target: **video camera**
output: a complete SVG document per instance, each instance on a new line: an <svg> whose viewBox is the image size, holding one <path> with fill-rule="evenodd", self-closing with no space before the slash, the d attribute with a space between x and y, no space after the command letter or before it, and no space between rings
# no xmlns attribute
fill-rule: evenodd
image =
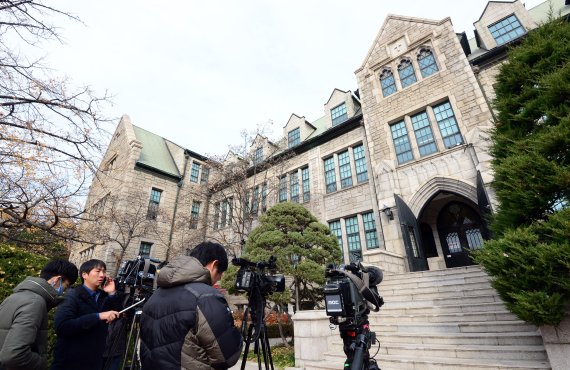
<svg viewBox="0 0 570 370"><path fill-rule="evenodd" d="M253 262L243 258L234 258L231 263L240 267L240 268L237 274L235 286L237 290L251 293L254 288L259 288L260 293L264 296L271 293L278 292L283 292L285 288L285 279L283 274L275 274L269 275L265 273L265 270L274 271L276 270L276 258L272 256L267 260L269 261Z"/></svg>
<svg viewBox="0 0 570 370"><path fill-rule="evenodd" d="M383 304L383 298L378 294L377 285L383 280L383 275L382 270L373 266L365 267L358 263L352 263L348 265L337 266L329 264L325 272L326 282L324 289L326 312L330 319L331 323L338 325L341 323L357 326L361 324L366 318L370 310L377 311Z"/></svg>
<svg viewBox="0 0 570 370"><path fill-rule="evenodd" d="M117 277L114 279L117 290L124 292L128 290L132 295L135 290L148 298L156 288L157 269L163 266L160 260L147 257L139 256L135 259L126 261L122 263L117 273Z"/></svg>

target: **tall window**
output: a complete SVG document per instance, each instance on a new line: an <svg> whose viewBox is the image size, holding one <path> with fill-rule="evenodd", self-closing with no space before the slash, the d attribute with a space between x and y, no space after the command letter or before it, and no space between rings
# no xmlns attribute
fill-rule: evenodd
<svg viewBox="0 0 570 370"><path fill-rule="evenodd" d="M253 190L252 202L251 211L252 214L256 215L258 214L259 202L259 186L255 186Z"/></svg>
<svg viewBox="0 0 570 370"><path fill-rule="evenodd" d="M153 243L145 242L141 242L139 247L139 251L138 255L144 257L149 257Z"/></svg>
<svg viewBox="0 0 570 370"><path fill-rule="evenodd" d="M334 157L331 157L324 160L325 179L326 185L326 192L328 193L336 191L336 183L335 166Z"/></svg>
<svg viewBox="0 0 570 370"><path fill-rule="evenodd" d="M380 75L380 79L382 91L384 97L391 95L397 91L395 80L395 79L391 70L389 69L384 69Z"/></svg>
<svg viewBox="0 0 570 370"><path fill-rule="evenodd" d="M493 24L488 27L491 34L495 40L498 45L502 45L521 36L525 34L526 32L524 28L519 21L517 17L513 14Z"/></svg>
<svg viewBox="0 0 570 370"><path fill-rule="evenodd" d="M463 144L463 140L456 120L451 106L449 102L445 102L438 105L433 108L434 114L439 127L444 144L445 148L449 149L457 145Z"/></svg>
<svg viewBox="0 0 570 370"><path fill-rule="evenodd" d="M352 178L350 166L350 159L348 150L338 154L339 168L340 177L341 183L341 188L345 188L351 186L352 186Z"/></svg>
<svg viewBox="0 0 570 370"><path fill-rule="evenodd" d="M360 183L368 180L367 167L364 148L362 144L357 146L353 147L353 152L355 163L357 183Z"/></svg>
<svg viewBox="0 0 570 370"><path fill-rule="evenodd" d="M280 177L279 180L279 187L278 200L279 202L283 202L287 201L287 178L285 174L284 176Z"/></svg>
<svg viewBox="0 0 570 370"><path fill-rule="evenodd" d="M427 77L438 71L438 68L436 63L435 58L431 50L422 48L417 58L420 69L421 74L423 78Z"/></svg>
<svg viewBox="0 0 570 370"><path fill-rule="evenodd" d="M295 172L289 175L290 181L290 198L292 202L294 202L298 203L299 201L299 185L298 174L299 173Z"/></svg>
<svg viewBox="0 0 570 370"><path fill-rule="evenodd" d="M332 109L331 108L332 125L333 127L345 121L348 117L347 112L346 105L347 104L343 103L336 107Z"/></svg>
<svg viewBox="0 0 570 370"><path fill-rule="evenodd" d="M343 248L342 237L342 233L340 221L340 220L335 221L329 222L329 227L331 231L332 234L336 236L338 243L339 246L342 252ZM343 258L344 260L344 255Z"/></svg>
<svg viewBox="0 0 570 370"><path fill-rule="evenodd" d="M413 159L412 149L410 143L408 136L407 129L404 120L390 126L391 131L397 157L398 163L400 164L405 163Z"/></svg>
<svg viewBox="0 0 570 370"><path fill-rule="evenodd" d="M254 157L254 164L258 164L262 162L263 158L263 147L260 147L256 149Z"/></svg>
<svg viewBox="0 0 570 370"><path fill-rule="evenodd" d="M214 206L214 223L213 227L214 229L218 229L219 227L220 207L220 203L218 201Z"/></svg>
<svg viewBox="0 0 570 370"><path fill-rule="evenodd" d="M196 162L193 162L192 165L190 179L191 182L197 183L199 178L200 164Z"/></svg>
<svg viewBox="0 0 570 370"><path fill-rule="evenodd" d="M222 227L222 228L226 226L226 224L229 224L231 222L228 222L228 201L229 200L225 199L221 202L221 214L220 227Z"/></svg>
<svg viewBox="0 0 570 370"><path fill-rule="evenodd" d="M398 71L402 88L404 88L416 82L417 81L411 60L407 59L403 59L398 66Z"/></svg>
<svg viewBox="0 0 570 370"><path fill-rule="evenodd" d="M352 262L357 260L361 260L362 256L357 216L345 219L345 225L347 237L348 248L350 261Z"/></svg>
<svg viewBox="0 0 570 370"><path fill-rule="evenodd" d="M310 200L310 190L309 171L309 167L305 167L301 169L302 179L303 203L304 202L306 202Z"/></svg>
<svg viewBox="0 0 570 370"><path fill-rule="evenodd" d="M376 226L373 211L368 213L362 214L362 216L364 227L366 241L367 249L374 249L379 247L378 239L376 230Z"/></svg>
<svg viewBox="0 0 570 370"><path fill-rule="evenodd" d="M200 205L201 203L197 201L193 201L192 204L191 213L190 228L193 229L197 229L198 222L200 209Z"/></svg>
<svg viewBox="0 0 570 370"><path fill-rule="evenodd" d="M264 183L262 186L261 202L262 212L265 212L267 209L267 183Z"/></svg>
<svg viewBox="0 0 570 370"><path fill-rule="evenodd" d="M162 190L156 189L157 188L152 188L150 196L148 208L147 213L147 219L156 219L158 211L158 209L161 197Z"/></svg>
<svg viewBox="0 0 570 370"><path fill-rule="evenodd" d="M229 197L220 202L215 204L214 225L214 229L221 228L231 225L231 223L233 216L233 198Z"/></svg>
<svg viewBox="0 0 570 370"><path fill-rule="evenodd" d="M289 131L288 136L288 147L291 148L295 146L300 144L300 128L296 128L293 130Z"/></svg>
<svg viewBox="0 0 570 370"><path fill-rule="evenodd" d="M421 113L411 116L411 119L414 130L419 151L421 157L436 152L437 150L431 127L428 116L426 112L421 112Z"/></svg>
<svg viewBox="0 0 570 370"><path fill-rule="evenodd" d="M208 167L204 167L202 170L200 182L201 184L205 184L208 182L210 170Z"/></svg>

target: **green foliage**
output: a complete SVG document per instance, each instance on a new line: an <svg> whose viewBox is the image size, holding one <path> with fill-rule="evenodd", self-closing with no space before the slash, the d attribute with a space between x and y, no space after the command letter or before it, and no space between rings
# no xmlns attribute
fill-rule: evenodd
<svg viewBox="0 0 570 370"><path fill-rule="evenodd" d="M570 300L570 172L570 24L562 20L555 20L529 33L520 45L510 50L508 63L503 64L497 78L495 107L498 113L498 121L492 135L491 152L493 156L492 166L495 174L493 185L500 204L491 225L497 239L485 243L484 248L476 254L476 260L493 276L493 284L511 311L524 320L540 325L557 325L564 315L564 307Z"/></svg>
<svg viewBox="0 0 570 370"><path fill-rule="evenodd" d="M564 305L570 298L570 208L566 208L553 215L546 222L538 222L533 225L507 231L502 238L487 242L482 250L475 253L476 261L484 266L493 278L492 285L499 293L509 309L523 320L540 325L544 324L555 325L561 320L564 314Z"/></svg>
<svg viewBox="0 0 570 370"><path fill-rule="evenodd" d="M255 261L267 260L272 255L277 258L277 271L291 277L296 281L299 287L299 301L319 302L322 298L321 288L325 281L324 272L326 264L339 262L341 258L341 252L338 246L336 237L332 236L328 227L322 224L306 209L299 204L291 203L280 203L268 210L260 219L260 225L251 232L245 246L245 257ZM293 293L287 288L284 293L274 294L269 297L271 301L282 303L288 303L295 298Z"/></svg>
<svg viewBox="0 0 570 370"><path fill-rule="evenodd" d="M276 369L282 369L288 367L295 367L295 357L294 348L293 344L288 347L283 344L279 344L271 347L271 353L274 365ZM257 356L251 348L248 354L248 361L253 361L257 362Z"/></svg>
<svg viewBox="0 0 570 370"><path fill-rule="evenodd" d="M0 244L0 301L2 301L12 293L15 286L24 280L28 276L39 276L41 270L48 261L46 257L30 253L22 250L12 245ZM56 335L52 325L53 321L54 309L49 312L49 319L50 325L48 335L48 353L51 359L56 339Z"/></svg>

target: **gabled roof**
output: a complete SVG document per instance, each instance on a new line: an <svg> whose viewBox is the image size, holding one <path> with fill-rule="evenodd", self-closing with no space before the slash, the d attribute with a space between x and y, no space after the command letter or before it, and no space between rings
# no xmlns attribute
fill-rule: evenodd
<svg viewBox="0 0 570 370"><path fill-rule="evenodd" d="M133 129L136 137L142 144L142 148L140 156L137 162L138 165L156 170L170 176L179 177L182 177L165 142L165 139L160 136L139 127L133 125Z"/></svg>
<svg viewBox="0 0 570 370"><path fill-rule="evenodd" d="M315 128L310 122L306 120L304 116L300 116L294 113L291 114L291 115L284 126L282 127L284 128L286 127L289 122L290 122L292 117L294 116L300 119L304 119L305 124L306 124L314 128Z"/></svg>
<svg viewBox="0 0 570 370"><path fill-rule="evenodd" d="M390 14L387 15L381 28L377 34L368 52L361 65L355 72L356 73L365 67L371 55L383 34L386 28L389 21L392 20L406 21L412 23L420 23L431 24L435 26L442 24L449 20L450 22L450 16L438 21L416 17L404 16Z"/></svg>
<svg viewBox="0 0 570 370"><path fill-rule="evenodd" d="M479 18L472 24L479 22L485 13L487 9L491 3L504 3L511 4L517 1L518 0L514 0L512 1L489 1L485 7Z"/></svg>
<svg viewBox="0 0 570 370"><path fill-rule="evenodd" d="M334 88L331 94L325 104L325 105L329 103L335 92L336 91L338 91L344 94L348 93L350 91L344 91L340 89L336 88Z"/></svg>

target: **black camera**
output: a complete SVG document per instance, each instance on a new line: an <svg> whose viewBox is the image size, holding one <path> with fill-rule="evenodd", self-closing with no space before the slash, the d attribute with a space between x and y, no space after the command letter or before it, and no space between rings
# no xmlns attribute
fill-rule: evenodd
<svg viewBox="0 0 570 370"><path fill-rule="evenodd" d="M353 263L346 265L341 265L337 267L334 265L328 265L325 273L326 281L324 288L325 303L327 316L331 316L331 323L336 324L343 322L354 325L360 325L363 320L365 320L370 310L377 311L384 303L382 297L378 294L377 285L383 280L383 272L378 268L373 266L365 267L358 263Z"/></svg>
<svg viewBox="0 0 570 370"><path fill-rule="evenodd" d="M237 274L235 286L238 291L244 291L250 293L254 287L258 287L261 294L265 295L276 292L283 292L285 289L285 280L284 275L278 274L273 274L269 275L265 273L265 270L273 271L276 270L276 258L272 256L267 260L269 261L253 262L243 258L233 258L232 263L240 268Z"/></svg>
<svg viewBox="0 0 570 370"><path fill-rule="evenodd" d="M146 258L142 256L138 256L136 259L123 262L118 271L117 276L114 280L118 291L125 291L126 288L138 288L142 291L151 293L156 289L157 267L156 263L162 263L159 260L151 258Z"/></svg>

